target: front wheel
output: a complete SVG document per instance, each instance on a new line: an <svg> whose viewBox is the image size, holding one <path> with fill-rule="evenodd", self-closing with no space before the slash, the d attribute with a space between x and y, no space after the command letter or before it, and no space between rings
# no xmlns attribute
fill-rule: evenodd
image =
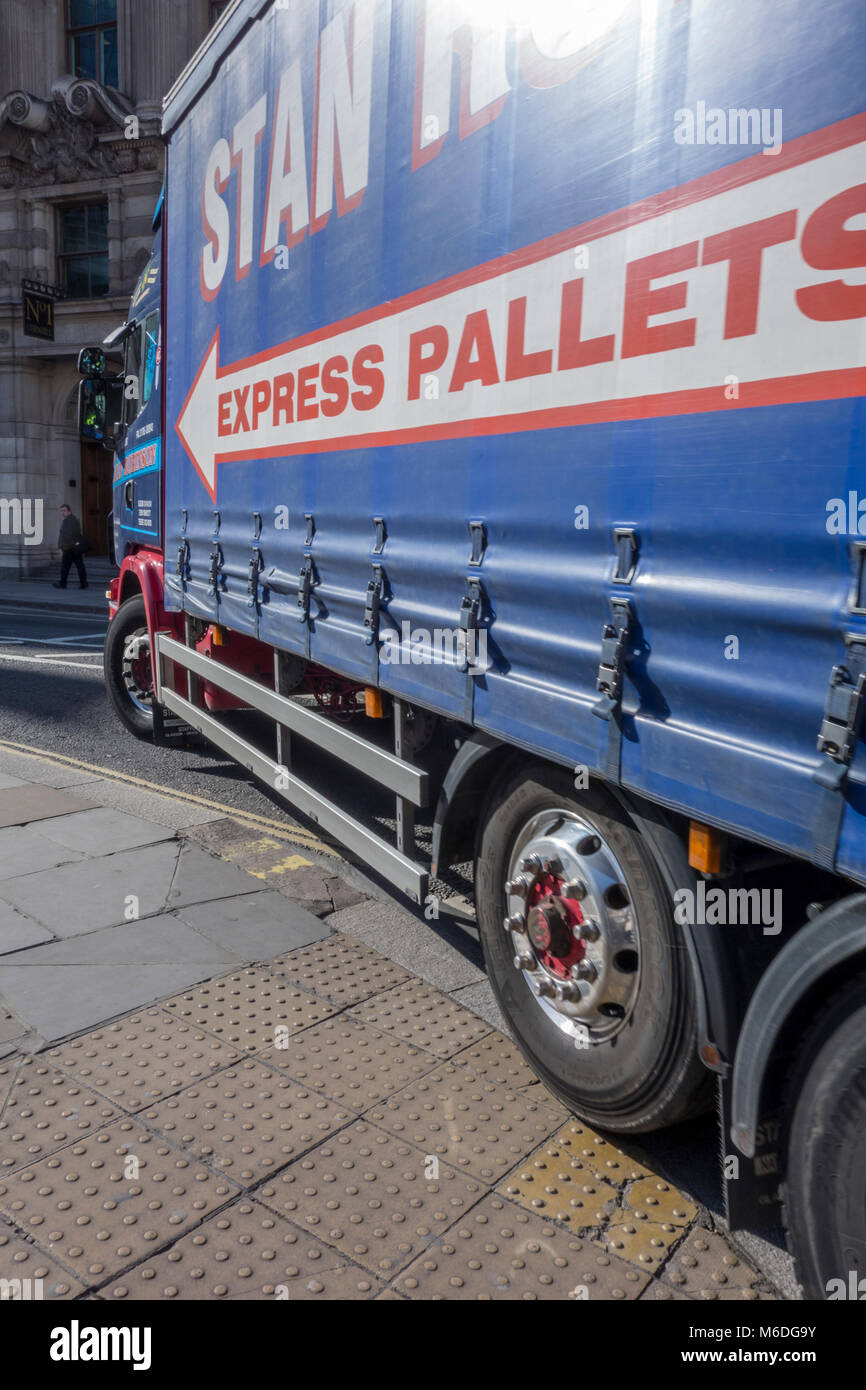
<svg viewBox="0 0 866 1390"><path fill-rule="evenodd" d="M152 738L154 725L153 710L153 679L151 663L150 642L145 604L141 595L134 595L121 605L109 625L104 648L104 670L107 689L113 706L120 720L131 733L140 738Z"/></svg>
<svg viewBox="0 0 866 1390"><path fill-rule="evenodd" d="M695 986L687 948L674 924L672 903L644 841L613 797L601 785L575 795L568 775L539 763L501 781L491 792L482 820L476 857L476 896L480 934L491 986L522 1051L544 1081L571 1109L598 1126L623 1133L645 1132L665 1126L707 1107L711 1080L698 1058Z"/></svg>

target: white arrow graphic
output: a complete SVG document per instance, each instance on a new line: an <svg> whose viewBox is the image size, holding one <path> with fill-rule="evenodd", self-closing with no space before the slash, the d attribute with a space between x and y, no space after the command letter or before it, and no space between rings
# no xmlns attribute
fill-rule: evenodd
<svg viewBox="0 0 866 1390"><path fill-rule="evenodd" d="M389 391L384 365L386 355L382 344L396 333L396 319L384 318L372 334L369 326L340 332L332 326L323 333L285 343L235 363L220 365L220 330L212 338L176 422L177 434L209 494L216 501L218 464L367 444L376 418L381 429Z"/></svg>

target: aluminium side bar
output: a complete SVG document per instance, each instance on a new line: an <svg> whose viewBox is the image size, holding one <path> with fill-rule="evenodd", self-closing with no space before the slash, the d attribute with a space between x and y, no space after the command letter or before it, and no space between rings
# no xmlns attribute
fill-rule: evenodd
<svg viewBox="0 0 866 1390"><path fill-rule="evenodd" d="M421 904L427 895L428 875L426 869L408 858L286 770L273 760L224 726L210 714L195 706L172 690L162 687L163 703L268 785L279 796L322 827L413 900ZM289 785L284 790L280 784L287 780Z"/></svg>
<svg viewBox="0 0 866 1390"><path fill-rule="evenodd" d="M428 793L428 774L338 725L248 678L161 633L156 633L157 660L167 659L226 691L340 759L401 797L419 806L425 805ZM167 692L163 687L163 703Z"/></svg>

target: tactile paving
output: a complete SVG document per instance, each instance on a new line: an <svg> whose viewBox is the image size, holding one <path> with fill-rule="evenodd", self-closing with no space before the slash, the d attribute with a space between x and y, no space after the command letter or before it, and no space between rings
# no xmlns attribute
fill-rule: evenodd
<svg viewBox="0 0 866 1390"><path fill-rule="evenodd" d="M189 1156L141 1127L132 1119L121 1120L80 1143L75 1143L0 1182L0 1207L11 1220L65 1263L87 1285L97 1284L199 1222L238 1194L239 1188L225 1177L213 1175Z"/></svg>
<svg viewBox="0 0 866 1390"><path fill-rule="evenodd" d="M354 1017L406 1039L441 1058L448 1058L475 1040L491 1032L490 1026L475 1015L435 989L418 980L411 981L373 997L356 1006L352 1011Z"/></svg>
<svg viewBox="0 0 866 1390"><path fill-rule="evenodd" d="M680 1192L659 1177L647 1177L631 1184L625 1194L624 1205L634 1210L636 1216L656 1222L670 1223L682 1227L691 1224L697 1214L697 1207Z"/></svg>
<svg viewBox="0 0 866 1390"><path fill-rule="evenodd" d="M125 1111L134 1112L240 1058L241 1052L155 1006L136 1013L46 1052L41 1055L67 1073L78 1078Z"/></svg>
<svg viewBox="0 0 866 1390"><path fill-rule="evenodd" d="M230 1207L178 1241L171 1249L141 1264L103 1291L103 1298L117 1300L169 1299L262 1300L287 1301L372 1299L382 1287L368 1272L350 1263L309 1234L298 1230L254 1201L245 1199Z"/></svg>
<svg viewBox="0 0 866 1390"><path fill-rule="evenodd" d="M298 986L342 1008L361 1002L374 995L409 981L411 977L403 968L359 941L341 933L287 954L268 964L269 971L285 978Z"/></svg>
<svg viewBox="0 0 866 1390"><path fill-rule="evenodd" d="M605 1249L650 1270L657 1269L697 1215L697 1207L680 1192L656 1175L630 1183L623 1196L622 1208L599 1238Z"/></svg>
<svg viewBox="0 0 866 1390"><path fill-rule="evenodd" d="M149 1108L141 1118L177 1145L190 1151L243 1186L257 1182L314 1146L350 1120L349 1114L332 1101L255 1060L249 1059Z"/></svg>
<svg viewBox="0 0 866 1390"><path fill-rule="evenodd" d="M336 1011L330 1004L296 988L287 981L271 974L264 967L252 967L231 975L209 982L166 1002L163 1007L196 1028L200 1028L247 1052L255 1052L274 1044L283 1033L290 1034L330 1017Z"/></svg>
<svg viewBox="0 0 866 1390"><path fill-rule="evenodd" d="M79 1139L116 1119L121 1113L114 1105L48 1064L43 1058L27 1057L18 1067L5 1105L0 1116L0 1171L7 1173L31 1164L75 1139ZM6 1068L0 1063L0 1077Z"/></svg>
<svg viewBox="0 0 866 1390"><path fill-rule="evenodd" d="M491 1194L440 1237L404 1271L395 1284L396 1289L414 1299L529 1299L636 1299L647 1283L647 1275L591 1251L572 1232Z"/></svg>
<svg viewBox="0 0 866 1390"><path fill-rule="evenodd" d="M622 1149L598 1134L579 1120L571 1118L549 1141L544 1150L552 1160L566 1159L571 1163L590 1170L598 1180L617 1185L652 1176L648 1169Z"/></svg>
<svg viewBox="0 0 866 1390"><path fill-rule="evenodd" d="M341 1017L325 1021L288 1040L285 1048L270 1048L259 1054L262 1060L290 1074L297 1080L361 1112L430 1071L438 1064L429 1053L420 1051L404 1040L361 1023Z"/></svg>
<svg viewBox="0 0 866 1390"><path fill-rule="evenodd" d="M615 1188L597 1178L590 1169L570 1160L566 1152L551 1144L530 1157L500 1185L500 1191L522 1205L544 1216L564 1222L577 1231L603 1224L618 1206L619 1194Z"/></svg>
<svg viewBox="0 0 866 1390"><path fill-rule="evenodd" d="M257 1191L258 1198L387 1281L454 1221L460 1219L489 1189L418 1149L401 1142L360 1120L298 1161Z"/></svg>
<svg viewBox="0 0 866 1390"><path fill-rule="evenodd" d="M537 1076L527 1064L518 1048L510 1039L496 1032L486 1035L450 1058L455 1064L466 1065L477 1074L496 1084L503 1085L511 1089L519 1089L531 1086L540 1087Z"/></svg>
<svg viewBox="0 0 866 1390"><path fill-rule="evenodd" d="M659 1267L671 1248L684 1234L683 1227L667 1222L661 1223L631 1219L612 1221L599 1235L598 1242L606 1251L652 1272ZM617 1213L621 1219L624 1213Z"/></svg>
<svg viewBox="0 0 866 1390"><path fill-rule="evenodd" d="M56 1261L35 1245L25 1240L20 1233L0 1222L0 1281L6 1281L0 1292L0 1299L17 1299L28 1301L74 1298L83 1292L84 1286L63 1270ZM20 1280L20 1287L13 1283Z"/></svg>
<svg viewBox="0 0 866 1390"><path fill-rule="evenodd" d="M642 1301L691 1301L688 1296L663 1283L657 1279L653 1279L640 1296Z"/></svg>
<svg viewBox="0 0 866 1390"><path fill-rule="evenodd" d="M696 1228L687 1237L680 1249L676 1251L662 1273L662 1280L669 1283L678 1291L699 1299L719 1300L764 1300L772 1297L756 1288L760 1278L740 1257L733 1253L725 1240L715 1232Z"/></svg>
<svg viewBox="0 0 866 1390"><path fill-rule="evenodd" d="M559 1121L558 1112L524 1092L513 1092L477 1077L467 1068L446 1064L366 1113L368 1119L388 1131L490 1184L498 1181L549 1135Z"/></svg>

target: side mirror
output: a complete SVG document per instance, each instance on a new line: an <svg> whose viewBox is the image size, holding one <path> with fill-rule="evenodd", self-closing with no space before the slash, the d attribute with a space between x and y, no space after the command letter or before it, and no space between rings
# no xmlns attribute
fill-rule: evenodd
<svg viewBox="0 0 866 1390"><path fill-rule="evenodd" d="M87 376L79 383L78 396L78 430L82 441L94 443L103 443L105 438L107 406L106 382L100 378Z"/></svg>
<svg viewBox="0 0 866 1390"><path fill-rule="evenodd" d="M78 425L80 438L85 442L100 444L113 453L120 441L121 427L118 423L109 428L108 419L122 409L123 382L94 377L85 377L79 384L78 407Z"/></svg>
<svg viewBox="0 0 866 1390"><path fill-rule="evenodd" d="M81 350L79 354L77 369L79 374L85 377L101 377L105 375L106 364L105 355L101 348L95 347L89 347Z"/></svg>

